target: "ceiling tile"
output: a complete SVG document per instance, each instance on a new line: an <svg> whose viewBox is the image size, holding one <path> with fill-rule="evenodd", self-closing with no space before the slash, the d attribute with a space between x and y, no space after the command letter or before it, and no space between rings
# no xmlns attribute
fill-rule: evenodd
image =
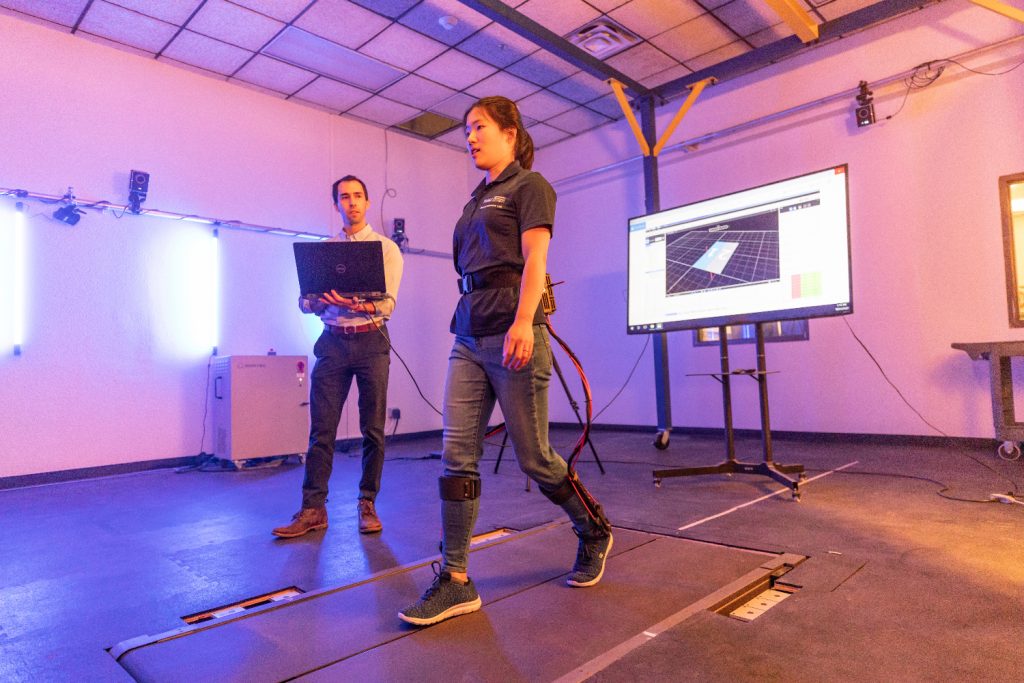
<svg viewBox="0 0 1024 683"><path fill-rule="evenodd" d="M224 75L231 75L250 58L254 53L242 49L184 29L163 52L162 56Z"/></svg>
<svg viewBox="0 0 1024 683"><path fill-rule="evenodd" d="M153 53L159 52L176 33L177 27L150 17L99 0L93 4L80 25L81 30Z"/></svg>
<svg viewBox="0 0 1024 683"><path fill-rule="evenodd" d="M505 72L499 72L466 89L467 93L478 98L499 95L506 97L512 100L519 100L539 90L539 87Z"/></svg>
<svg viewBox="0 0 1024 683"><path fill-rule="evenodd" d="M36 0L1 0L0 6L14 10L64 26L73 27L88 3L88 0L62 0L51 2L40 2Z"/></svg>
<svg viewBox="0 0 1024 683"><path fill-rule="evenodd" d="M254 51L258 51L284 27L283 23L252 11L222 0L208 0L188 24L189 29L216 39Z"/></svg>
<svg viewBox="0 0 1024 683"><path fill-rule="evenodd" d="M736 40L737 36L711 14L704 14L653 38L650 42L679 61L684 61L711 51Z"/></svg>
<svg viewBox="0 0 1024 683"><path fill-rule="evenodd" d="M608 64L636 80L642 80L649 76L667 69L677 64L676 61L649 43L645 42L607 59Z"/></svg>
<svg viewBox="0 0 1024 683"><path fill-rule="evenodd" d="M110 0L112 3L179 26L183 24L192 14L201 3L201 0L165 0L157 3L150 0ZM53 4L51 3L35 3L39 4Z"/></svg>
<svg viewBox="0 0 1024 683"><path fill-rule="evenodd" d="M642 83L644 86L652 89L671 81L688 75L692 73L692 70L682 65L676 65L666 70L643 79Z"/></svg>
<svg viewBox="0 0 1024 683"><path fill-rule="evenodd" d="M635 0L609 13L610 17L644 38L650 38L702 14L706 11L693 0Z"/></svg>
<svg viewBox="0 0 1024 683"><path fill-rule="evenodd" d="M610 86L600 79L586 72L581 71L566 79L549 86L550 90L575 102L584 103L611 92Z"/></svg>
<svg viewBox="0 0 1024 683"><path fill-rule="evenodd" d="M577 107L577 108L548 119L546 123L559 129L572 134L578 134L607 123L610 119L585 107Z"/></svg>
<svg viewBox="0 0 1024 683"><path fill-rule="evenodd" d="M738 40L729 44L707 53L686 61L686 65L694 71L699 71L745 53L751 50L751 49L744 40Z"/></svg>
<svg viewBox="0 0 1024 683"><path fill-rule="evenodd" d="M420 75L453 88L461 90L479 81L495 72L495 68L456 50L450 49L416 71Z"/></svg>
<svg viewBox="0 0 1024 683"><path fill-rule="evenodd" d="M464 151L466 150L466 144L465 135L461 128L457 128L433 139L434 140Z"/></svg>
<svg viewBox="0 0 1024 683"><path fill-rule="evenodd" d="M90 42L114 49L151 59L155 57L155 53L148 50L139 49L114 40L95 35L85 31L79 31L74 35ZM203 74L218 76L204 71ZM33 18L28 21L36 21Z"/></svg>
<svg viewBox="0 0 1024 683"><path fill-rule="evenodd" d="M732 1L713 10L713 14L729 26L740 36L747 36L762 30L779 22L779 17L768 5L761 0L732 0Z"/></svg>
<svg viewBox="0 0 1024 683"><path fill-rule="evenodd" d="M230 0L235 4L243 6L284 22L292 22L298 14L310 4L310 0ZM154 4L149 0L145 0L149 4Z"/></svg>
<svg viewBox="0 0 1024 683"><path fill-rule="evenodd" d="M527 129L534 143L535 147L539 148L566 138L569 134L556 128L547 125L543 123L539 123L532 126Z"/></svg>
<svg viewBox="0 0 1024 683"><path fill-rule="evenodd" d="M390 22L385 18L345 0L319 0L293 24L305 30L349 48L355 49L388 26Z"/></svg>
<svg viewBox="0 0 1024 683"><path fill-rule="evenodd" d="M399 24L393 24L384 31L373 38L358 50L362 53L411 72L445 51L444 45Z"/></svg>
<svg viewBox="0 0 1024 683"><path fill-rule="evenodd" d="M347 113L382 126L389 126L406 121L418 114L420 110L378 96L374 96L349 110Z"/></svg>
<svg viewBox="0 0 1024 683"><path fill-rule="evenodd" d="M551 53L543 50L538 51L507 67L506 71L541 86L546 86L571 75L579 70L579 69Z"/></svg>
<svg viewBox="0 0 1024 683"><path fill-rule="evenodd" d="M294 98L317 104L339 112L347 110L370 97L370 93L350 85L346 84L324 77L320 77L294 95Z"/></svg>
<svg viewBox="0 0 1024 683"><path fill-rule="evenodd" d="M399 19L399 22L450 46L455 45L490 23L488 19L467 7L457 0L425 0ZM443 17L448 17L444 25L440 22Z"/></svg>
<svg viewBox="0 0 1024 683"><path fill-rule="evenodd" d="M263 55L256 55L253 59L234 75L234 78L280 93L290 95L308 84L316 77L315 73Z"/></svg>
<svg viewBox="0 0 1024 683"><path fill-rule="evenodd" d="M227 81L228 77L221 73L214 72L209 70L162 56L157 59L162 63L166 64L210 78ZM102 40L104 39L90 38L94 40Z"/></svg>
<svg viewBox="0 0 1024 683"><path fill-rule="evenodd" d="M629 2L631 0L587 0L587 3L606 13Z"/></svg>
<svg viewBox="0 0 1024 683"><path fill-rule="evenodd" d="M534 52L538 49L536 45L506 28L497 24L491 24L458 45L458 49L499 68L503 68Z"/></svg>
<svg viewBox="0 0 1024 683"><path fill-rule="evenodd" d="M229 82L238 87L248 89L254 91L273 97L283 99L287 99L289 95L278 91L269 89L262 86L250 83L242 80L228 79Z"/></svg>
<svg viewBox="0 0 1024 683"><path fill-rule="evenodd" d="M517 11L537 22L549 30L561 36L565 35L602 14L583 0L559 0L555 3L551 0L530 0L516 7Z"/></svg>
<svg viewBox="0 0 1024 683"><path fill-rule="evenodd" d="M617 100L612 93L602 97L587 103L586 106L611 118L617 120L625 117Z"/></svg>
<svg viewBox="0 0 1024 683"><path fill-rule="evenodd" d="M573 103L559 96L547 91L539 91L519 101L518 105L522 115L541 121L574 108Z"/></svg>
<svg viewBox="0 0 1024 683"><path fill-rule="evenodd" d="M417 4L418 0L352 0L357 4L393 19L397 18L413 6Z"/></svg>
<svg viewBox="0 0 1024 683"><path fill-rule="evenodd" d="M264 49L263 53L289 63L361 88L374 91L389 85L405 75L402 71L323 38L291 26L285 29Z"/></svg>
<svg viewBox="0 0 1024 683"><path fill-rule="evenodd" d="M455 94L454 90L415 75L409 75L379 93L392 100L408 104L423 109L427 109Z"/></svg>
<svg viewBox="0 0 1024 683"><path fill-rule="evenodd" d="M477 98L468 95L464 93L457 93L451 97L431 107L431 111L442 114L451 118L461 121L466 112L475 102ZM460 127L460 134L462 132Z"/></svg>
<svg viewBox="0 0 1024 683"><path fill-rule="evenodd" d="M755 48L764 46L794 34L793 30L781 22L769 27L745 37Z"/></svg>

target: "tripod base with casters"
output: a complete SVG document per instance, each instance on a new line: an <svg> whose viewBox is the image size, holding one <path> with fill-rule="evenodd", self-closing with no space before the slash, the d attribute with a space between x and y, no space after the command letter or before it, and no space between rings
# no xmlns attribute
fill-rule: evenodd
<svg viewBox="0 0 1024 683"><path fill-rule="evenodd" d="M790 465L776 464L773 459L768 407L767 378L768 372L766 368L762 323L756 323L757 369L729 371L727 332L726 326L719 327L719 336L721 359L721 373L707 373L722 384L727 459L718 465L701 467L655 470L653 474L655 486L660 488L663 478L722 474L731 475L735 473L764 475L790 488L794 499L800 501L800 486L806 479L803 465ZM735 451L735 440L732 415L730 378L734 375L748 375L759 383L759 394L763 455L763 463L752 463L737 461ZM786 476L790 474L797 474L796 478Z"/></svg>
<svg viewBox="0 0 1024 683"><path fill-rule="evenodd" d="M732 475L736 473L766 475L779 483L791 488L794 499L799 500L801 493L798 486L806 479L803 465L787 465L771 463L750 463L738 461L732 459L713 466L659 470L653 472L655 486L660 488L663 478L720 474ZM796 479L786 476L790 473L795 473L799 475Z"/></svg>

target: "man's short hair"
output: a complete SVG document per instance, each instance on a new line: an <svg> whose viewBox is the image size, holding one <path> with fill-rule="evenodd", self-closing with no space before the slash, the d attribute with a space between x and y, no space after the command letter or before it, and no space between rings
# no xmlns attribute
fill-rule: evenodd
<svg viewBox="0 0 1024 683"><path fill-rule="evenodd" d="M346 175L333 183L332 188L332 196L334 204L337 205L339 196L339 187L341 183L352 181L359 182L363 189L364 197L368 200L368 192L365 183L359 178L353 175Z"/></svg>

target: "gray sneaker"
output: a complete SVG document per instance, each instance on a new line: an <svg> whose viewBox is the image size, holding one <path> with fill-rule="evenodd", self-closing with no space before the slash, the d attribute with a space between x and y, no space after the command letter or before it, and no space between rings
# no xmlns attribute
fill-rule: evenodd
<svg viewBox="0 0 1024 683"><path fill-rule="evenodd" d="M577 587L585 587L597 584L602 578L607 557L612 547L613 538L610 532L603 536L595 538L587 538L574 530L579 538L578 550L573 570L565 582L570 586Z"/></svg>
<svg viewBox="0 0 1024 683"><path fill-rule="evenodd" d="M482 602L471 579L465 585L453 581L449 572L441 572L439 563L435 561L432 565L436 578L419 601L399 612L398 617L404 622L418 626L431 625L456 616L473 612L480 609Z"/></svg>

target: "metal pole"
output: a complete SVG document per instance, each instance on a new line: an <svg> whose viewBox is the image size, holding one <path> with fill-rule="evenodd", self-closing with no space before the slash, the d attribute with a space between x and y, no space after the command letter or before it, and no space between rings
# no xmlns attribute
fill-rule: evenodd
<svg viewBox="0 0 1024 683"><path fill-rule="evenodd" d="M723 392L723 406L727 456L727 460L730 465L736 462L731 396L730 369L728 355L728 328L723 325L718 328L719 336L721 381Z"/></svg>
<svg viewBox="0 0 1024 683"><path fill-rule="evenodd" d="M767 375L765 353L765 345L763 329L763 323L758 322L756 328L757 378L759 386L759 394L762 428L763 454L765 463L772 464L773 460L771 435L770 430L769 410L767 384Z"/></svg>
<svg viewBox="0 0 1024 683"><path fill-rule="evenodd" d="M658 435L655 443L661 447L667 447L668 437L672 426L668 349L666 333L662 332L652 335L655 341L653 346L655 391ZM657 157L649 155L643 158L644 183L646 212L650 214L660 210L660 194ZM638 100L642 133L652 148L657 141L654 98L645 97Z"/></svg>

